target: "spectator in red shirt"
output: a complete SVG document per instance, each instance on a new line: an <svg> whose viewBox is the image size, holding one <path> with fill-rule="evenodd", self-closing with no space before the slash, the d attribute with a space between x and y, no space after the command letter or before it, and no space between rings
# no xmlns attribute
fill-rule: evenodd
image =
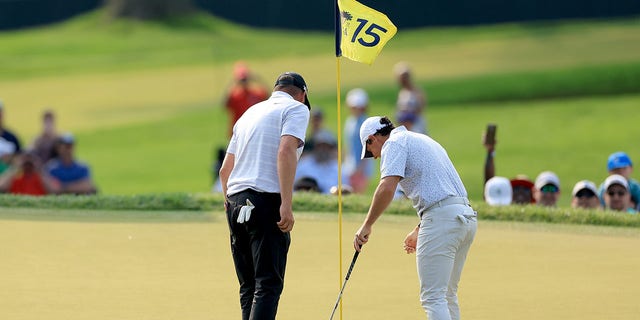
<svg viewBox="0 0 640 320"><path fill-rule="evenodd" d="M56 193L60 190L59 183L54 179L44 170L40 160L34 152L26 152L15 157L12 166L3 173L0 177L0 191L15 194L30 195L37 196Z"/></svg>
<svg viewBox="0 0 640 320"><path fill-rule="evenodd" d="M230 137L232 134L233 127L236 122L248 108L257 103L265 100L270 96L266 88L255 75L251 73L247 65L241 62L237 62L234 68L234 80L235 82L227 94L225 105L230 114L231 118L229 133Z"/></svg>

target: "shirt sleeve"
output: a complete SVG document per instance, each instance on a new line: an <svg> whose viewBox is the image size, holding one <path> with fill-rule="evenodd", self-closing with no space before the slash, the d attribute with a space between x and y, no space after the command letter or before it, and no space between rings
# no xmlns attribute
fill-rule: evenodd
<svg viewBox="0 0 640 320"><path fill-rule="evenodd" d="M303 142L305 141L305 135L309 121L310 113L306 106L300 103L299 105L292 108L287 111L284 116L281 136L290 135L295 137L299 139Z"/></svg>
<svg viewBox="0 0 640 320"><path fill-rule="evenodd" d="M381 178L389 176L398 176L404 179L407 159L407 151L404 146L399 143L395 141L387 141L383 146L381 153L381 165L380 169L381 173Z"/></svg>
<svg viewBox="0 0 640 320"><path fill-rule="evenodd" d="M226 151L227 153L234 154L236 153L237 143L237 139L235 134L234 134L231 139L229 143L228 147Z"/></svg>

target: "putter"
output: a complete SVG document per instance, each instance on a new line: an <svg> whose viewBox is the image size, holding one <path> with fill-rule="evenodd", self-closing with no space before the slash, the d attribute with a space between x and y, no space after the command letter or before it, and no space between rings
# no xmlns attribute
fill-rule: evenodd
<svg viewBox="0 0 640 320"><path fill-rule="evenodd" d="M360 252L359 251L355 251L351 264L348 270L344 281L337 300L330 317L330 320L332 320L336 310L338 306L342 296L344 289L352 271L358 256Z"/></svg>

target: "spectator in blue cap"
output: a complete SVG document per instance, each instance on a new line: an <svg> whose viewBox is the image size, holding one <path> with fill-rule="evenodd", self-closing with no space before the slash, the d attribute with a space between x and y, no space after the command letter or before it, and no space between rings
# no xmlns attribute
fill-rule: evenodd
<svg viewBox="0 0 640 320"><path fill-rule="evenodd" d="M629 156L624 152L615 152L608 157L607 168L609 175L617 174L623 176L628 182L628 189L631 195L631 200L635 209L640 208L640 183L630 177L633 172L633 164ZM603 206L605 205L603 196L604 196L605 189L603 184L601 184L598 190L599 197Z"/></svg>

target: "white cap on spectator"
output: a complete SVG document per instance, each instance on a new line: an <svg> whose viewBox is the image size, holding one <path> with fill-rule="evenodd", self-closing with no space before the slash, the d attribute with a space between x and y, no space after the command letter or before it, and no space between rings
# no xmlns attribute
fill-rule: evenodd
<svg viewBox="0 0 640 320"><path fill-rule="evenodd" d="M558 176L554 173L550 171L544 171L537 176L535 183L535 188L539 190L544 186L550 184L554 185L555 186L559 189L560 189L560 182Z"/></svg>
<svg viewBox="0 0 640 320"><path fill-rule="evenodd" d="M337 140L333 134L330 131L326 130L320 130L320 131L316 133L313 137L315 145L316 144L320 144L322 143L327 144L333 146L337 146Z"/></svg>
<svg viewBox="0 0 640 320"><path fill-rule="evenodd" d="M574 187L572 191L572 196L575 197L578 192L584 189L590 190L594 194L598 195L597 188L594 182L587 180L582 180L578 182L577 182Z"/></svg>
<svg viewBox="0 0 640 320"><path fill-rule="evenodd" d="M513 193L511 185L510 180L504 177L493 177L486 182L484 191L485 201L490 205L494 206L507 205L511 204L512 200L512 193Z"/></svg>
<svg viewBox="0 0 640 320"><path fill-rule="evenodd" d="M360 88L356 88L349 91L346 97L346 101L349 107L362 108L363 108L367 107L369 100L368 96L365 90Z"/></svg>
<svg viewBox="0 0 640 320"><path fill-rule="evenodd" d="M629 190L628 182L626 178L622 176L617 174L613 174L606 178L604 184L604 190L607 190L610 186L614 184L618 184L624 187L625 189Z"/></svg>

